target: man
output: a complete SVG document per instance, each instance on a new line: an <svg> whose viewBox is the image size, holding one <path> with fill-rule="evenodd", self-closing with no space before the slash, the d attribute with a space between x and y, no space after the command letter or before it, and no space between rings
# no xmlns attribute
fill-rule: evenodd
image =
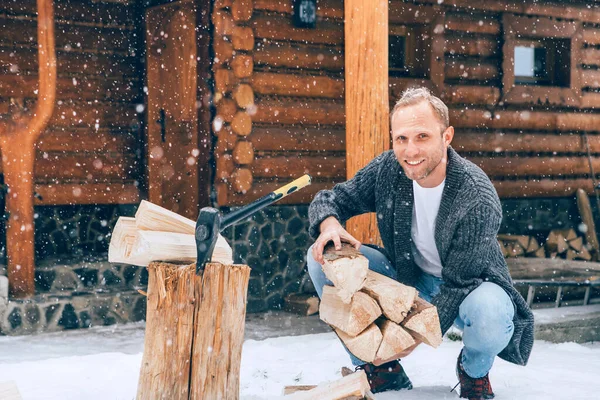
<svg viewBox="0 0 600 400"><path fill-rule="evenodd" d="M318 193L309 207L310 234L317 239L307 255L309 273L319 295L324 285L329 284L321 268L324 246L331 241L338 249L343 241L352 244L368 258L370 269L417 288L420 296L437 307L443 334L454 324L463 330L463 348L458 357L456 369L460 385L460 398L489 399L494 397L488 374L497 355L506 360L521 365L526 365L533 343L533 316L522 296L514 289L507 267L496 238L502 217L501 204L492 183L481 169L458 155L450 146L454 133L449 121L447 106L425 88L407 89L391 112L391 127L393 150L382 153L348 181ZM373 392L413 388L398 360L377 367L364 362L351 355L353 364L366 372ZM347 219L368 212L375 212L384 249L362 245L341 226Z"/></svg>

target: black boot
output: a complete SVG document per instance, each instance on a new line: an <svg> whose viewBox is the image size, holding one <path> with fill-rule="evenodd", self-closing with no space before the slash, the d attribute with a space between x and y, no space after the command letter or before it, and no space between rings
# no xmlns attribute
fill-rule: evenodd
<svg viewBox="0 0 600 400"><path fill-rule="evenodd" d="M398 360L396 360L377 366L370 364L366 364L356 367L356 370L364 370L367 375L368 381L370 385L372 393L378 393L386 391L394 391L404 389L410 390L413 387L411 382L400 363Z"/></svg>

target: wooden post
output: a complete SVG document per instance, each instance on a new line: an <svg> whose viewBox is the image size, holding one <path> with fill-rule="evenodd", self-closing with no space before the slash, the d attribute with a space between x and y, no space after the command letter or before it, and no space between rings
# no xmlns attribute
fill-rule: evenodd
<svg viewBox="0 0 600 400"><path fill-rule="evenodd" d="M149 275L148 298L144 352L138 387L137 399L239 399L239 378L246 309L246 302L250 268L244 265L225 265L218 263L208 263L202 276L195 275L195 264L181 265L155 262L148 265Z"/></svg>
<svg viewBox="0 0 600 400"><path fill-rule="evenodd" d="M384 0L375 0L368 2L361 0L346 0L344 4L345 20L345 94L346 126L346 165L348 178L353 177L358 170L366 165L371 160L389 147L388 48L388 2ZM377 229L376 215L372 214L351 219L347 225L349 232L362 242L376 243L380 240Z"/></svg>
<svg viewBox="0 0 600 400"><path fill-rule="evenodd" d="M56 62L54 32L53 0L37 0L38 16L38 45L39 85L38 100L31 116L23 114L13 115L12 122L0 123L0 148L2 152L2 164L5 184L8 186L9 192L6 197L6 208L9 214L6 238L7 246L9 289L12 297L24 297L33 295L35 290L34 281L34 226L33 209L34 175L33 171L36 149L36 141L45 128L53 112L56 93Z"/></svg>

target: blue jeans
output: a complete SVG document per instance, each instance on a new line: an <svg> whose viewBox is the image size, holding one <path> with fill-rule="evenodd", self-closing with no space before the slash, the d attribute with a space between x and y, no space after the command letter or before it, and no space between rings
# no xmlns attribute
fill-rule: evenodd
<svg viewBox="0 0 600 400"><path fill-rule="evenodd" d="M490 282L484 282L469 294L461 304L459 308L459 314L454 323L463 333L462 365L466 373L473 378L484 377L492 367L495 357L508 345L514 330L513 322L514 312L514 306L508 294L499 286ZM369 261L369 269L376 272L397 280L397 274L390 262L382 253L375 249L367 246L361 246L360 251ZM423 273L415 286L421 297L429 302L440 290L443 280L430 274ZM326 277L322 270L321 265L314 260L311 247L308 252L307 257L308 272L320 298L322 296L323 286L332 284ZM366 363L357 358L349 352L353 365L361 365Z"/></svg>

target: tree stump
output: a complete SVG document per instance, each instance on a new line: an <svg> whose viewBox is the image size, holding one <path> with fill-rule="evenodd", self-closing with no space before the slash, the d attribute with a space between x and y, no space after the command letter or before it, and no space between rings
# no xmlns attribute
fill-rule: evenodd
<svg viewBox="0 0 600 400"><path fill-rule="evenodd" d="M195 275L195 264L181 265L159 262L153 262L148 266L149 278L144 352L138 386L137 399L239 399L239 374L245 322L247 291L250 269L247 265L226 265L218 263L207 263L203 276Z"/></svg>

